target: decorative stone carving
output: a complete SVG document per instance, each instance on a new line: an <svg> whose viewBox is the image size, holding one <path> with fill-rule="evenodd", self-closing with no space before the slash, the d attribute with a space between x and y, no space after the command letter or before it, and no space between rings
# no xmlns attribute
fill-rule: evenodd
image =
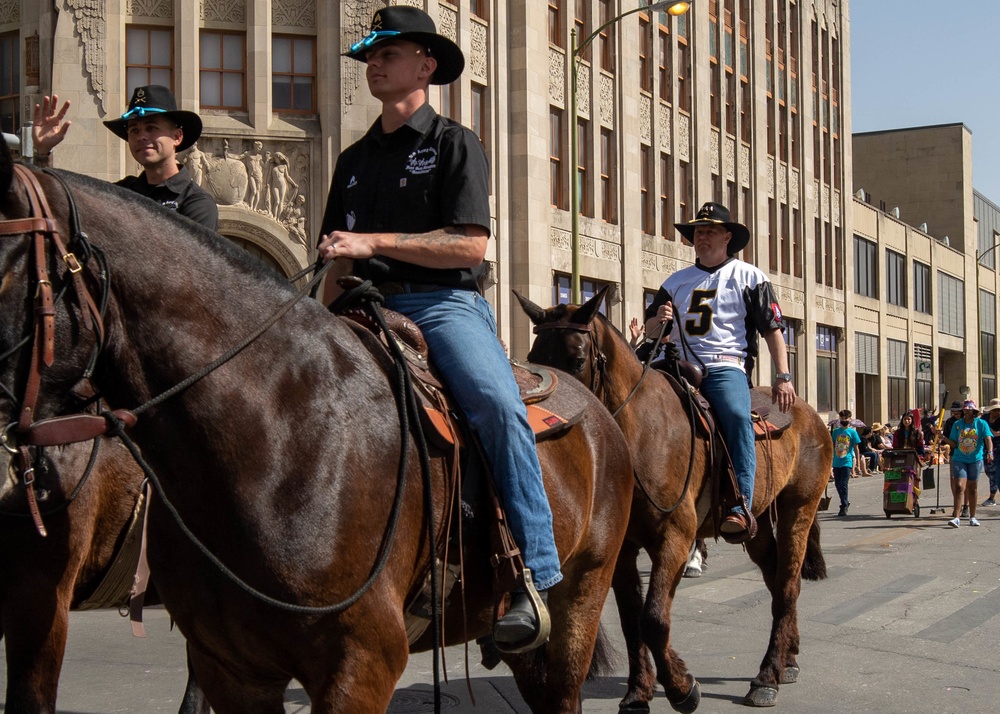
<svg viewBox="0 0 1000 714"><path fill-rule="evenodd" d="M832 207L833 223L836 227L840 225L841 203L841 195L840 191L834 190L832 196Z"/></svg>
<svg viewBox="0 0 1000 714"><path fill-rule="evenodd" d="M105 54L104 39L106 35L106 0L66 0L67 9L72 12L75 23L75 29L83 46L85 69L90 79L91 87L99 102L99 107L102 114L106 114L104 77L105 69Z"/></svg>
<svg viewBox="0 0 1000 714"><path fill-rule="evenodd" d="M391 0L393 1L387 4L396 5L404 5L421 8L422 10L424 4L422 0Z"/></svg>
<svg viewBox="0 0 1000 714"><path fill-rule="evenodd" d="M767 160L767 181L768 197L773 198L775 197L775 162L774 157L769 156Z"/></svg>
<svg viewBox="0 0 1000 714"><path fill-rule="evenodd" d="M678 156L682 161L690 161L690 117L684 114L678 114L678 135L677 148Z"/></svg>
<svg viewBox="0 0 1000 714"><path fill-rule="evenodd" d="M471 36L470 47L470 69L473 77L481 80L485 83L488 78L488 29L486 25L473 19L470 23Z"/></svg>
<svg viewBox="0 0 1000 714"><path fill-rule="evenodd" d="M173 0L129 0L127 13L133 17L145 17L169 19L173 18Z"/></svg>
<svg viewBox="0 0 1000 714"><path fill-rule="evenodd" d="M740 149L740 155L739 168L740 182L743 187L749 188L750 184L750 150L749 146L745 144L741 144Z"/></svg>
<svg viewBox="0 0 1000 714"><path fill-rule="evenodd" d="M549 47L549 93L550 101L561 105L565 105L565 95L564 91L565 83L565 55L561 52L554 48Z"/></svg>
<svg viewBox="0 0 1000 714"><path fill-rule="evenodd" d="M641 267L646 270L657 271L657 256L656 254L643 251L641 255Z"/></svg>
<svg viewBox="0 0 1000 714"><path fill-rule="evenodd" d="M453 8L443 4L439 4L438 32L449 39L458 44L458 12Z"/></svg>
<svg viewBox="0 0 1000 714"><path fill-rule="evenodd" d="M600 76L600 117L602 125L610 128L614 127L615 120L614 99L614 78L602 73Z"/></svg>
<svg viewBox="0 0 1000 714"><path fill-rule="evenodd" d="M0 25L16 23L20 23L20 0L2 0L0 3Z"/></svg>
<svg viewBox="0 0 1000 714"><path fill-rule="evenodd" d="M592 237L586 236L579 236L579 248L580 255L584 255L594 257L598 257L597 246L597 242Z"/></svg>
<svg viewBox="0 0 1000 714"><path fill-rule="evenodd" d="M591 118L591 97L592 69L590 65L577 62L577 95L578 113L587 118Z"/></svg>
<svg viewBox="0 0 1000 714"><path fill-rule="evenodd" d="M724 146L724 158L726 178L730 181L735 181L736 161L736 143L735 138L727 137Z"/></svg>
<svg viewBox="0 0 1000 714"><path fill-rule="evenodd" d="M661 150L669 154L673 154L671 145L672 135L672 114L671 109L667 104L659 103L659 119L658 123L659 137L659 145Z"/></svg>
<svg viewBox="0 0 1000 714"><path fill-rule="evenodd" d="M779 167L777 176L778 192L778 198L781 203L788 203L787 178L787 166L783 164Z"/></svg>
<svg viewBox="0 0 1000 714"><path fill-rule="evenodd" d="M550 230L550 245L554 248L567 251L571 251L572 238L571 234L567 231L552 227Z"/></svg>
<svg viewBox="0 0 1000 714"><path fill-rule="evenodd" d="M231 206L266 216L286 228L290 239L308 248L306 201L309 194L309 157L307 144L299 142L269 142L266 148L263 141L254 139L238 140L242 145L238 151L231 150L229 139L207 138L203 137L179 157L195 181L209 192L220 206ZM206 152L200 148L199 143L211 150Z"/></svg>
<svg viewBox="0 0 1000 714"><path fill-rule="evenodd" d="M342 21L341 40L341 47L346 49L359 38L368 34L372 16L377 8L384 5L378 0L354 0L356 1L341 4ZM346 115L349 109L353 104L364 77L365 64L343 56L341 60L343 98L341 104L342 115Z"/></svg>
<svg viewBox="0 0 1000 714"><path fill-rule="evenodd" d="M794 208L799 208L800 198L799 200L800 184L800 175L798 169L792 169L790 177L790 184L789 188L790 198L790 205Z"/></svg>
<svg viewBox="0 0 1000 714"><path fill-rule="evenodd" d="M822 210L822 218L824 222L828 222L830 219L830 187L824 184L822 187L822 198L821 202Z"/></svg>
<svg viewBox="0 0 1000 714"><path fill-rule="evenodd" d="M710 161L712 174L720 175L720 137L719 132L712 130L710 133Z"/></svg>
<svg viewBox="0 0 1000 714"><path fill-rule="evenodd" d="M640 95L639 100L639 134L641 140L648 143L651 139L651 123L652 101L651 97L644 95Z"/></svg>
<svg viewBox="0 0 1000 714"><path fill-rule="evenodd" d="M246 7L245 0L202 0L201 9L201 19L204 21L213 21L239 23L246 23Z"/></svg>
<svg viewBox="0 0 1000 714"><path fill-rule="evenodd" d="M282 27L295 27L312 29L316 27L315 4L314 0L272 0L271 10L272 14L272 25Z"/></svg>

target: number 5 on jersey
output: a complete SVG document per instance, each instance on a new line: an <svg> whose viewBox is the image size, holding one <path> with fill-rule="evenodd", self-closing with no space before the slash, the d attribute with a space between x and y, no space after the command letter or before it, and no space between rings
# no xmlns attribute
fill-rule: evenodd
<svg viewBox="0 0 1000 714"><path fill-rule="evenodd" d="M685 329L688 334L694 336L702 336L708 333L712 327L713 310L709 303L716 297L717 289L710 290L693 290L690 305L687 311L689 317L685 322Z"/></svg>

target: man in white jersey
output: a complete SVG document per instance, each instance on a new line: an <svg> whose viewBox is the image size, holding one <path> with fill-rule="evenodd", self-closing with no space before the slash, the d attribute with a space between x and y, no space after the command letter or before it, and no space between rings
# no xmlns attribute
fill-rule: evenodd
<svg viewBox="0 0 1000 714"><path fill-rule="evenodd" d="M699 364L704 374L700 391L713 407L724 440L731 456L743 504L732 509L721 525L722 535L727 541L737 543L750 539L756 532L756 524L752 514L756 455L753 430L750 418L750 377L758 352L758 335L762 335L777 368L771 396L783 413L791 408L796 398L789 371L780 310L770 280L761 270L734 257L749 242L750 232L744 225L731 221L729 209L711 201L703 205L693 221L675 226L683 237L693 243L696 255L695 265L679 270L667 278L646 312L645 330L650 348L663 329L663 323L673 322L667 329L671 341L677 344L682 358Z"/></svg>

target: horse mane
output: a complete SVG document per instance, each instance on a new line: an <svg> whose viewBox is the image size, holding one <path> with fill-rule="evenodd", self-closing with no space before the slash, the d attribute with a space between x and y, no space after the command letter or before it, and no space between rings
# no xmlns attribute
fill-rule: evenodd
<svg viewBox="0 0 1000 714"><path fill-rule="evenodd" d="M105 196L125 204L134 220L139 225L159 224L167 227L172 236L181 239L185 236L192 238L196 243L222 258L238 271L258 281L265 281L277 289L292 291L288 280L273 268L214 231L174 211L166 209L151 199L121 186L81 174L60 170L59 173L71 187L78 185L99 196Z"/></svg>

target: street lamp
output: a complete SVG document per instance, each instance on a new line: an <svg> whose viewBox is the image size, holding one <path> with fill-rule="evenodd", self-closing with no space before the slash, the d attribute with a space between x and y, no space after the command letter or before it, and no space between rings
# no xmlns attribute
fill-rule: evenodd
<svg viewBox="0 0 1000 714"><path fill-rule="evenodd" d="M605 22L578 44L575 26L571 31L571 50L570 59L572 64L570 95L571 100L570 121L570 143L573 164L571 192L571 252L572 256L571 303L580 304L579 235L579 207L580 197L579 174L579 155L577 118L577 82L578 70L577 65L581 54L601 32L611 25L628 16L641 11L664 11L671 15L678 16L688 12L691 3L681 0L663 0L627 11Z"/></svg>

